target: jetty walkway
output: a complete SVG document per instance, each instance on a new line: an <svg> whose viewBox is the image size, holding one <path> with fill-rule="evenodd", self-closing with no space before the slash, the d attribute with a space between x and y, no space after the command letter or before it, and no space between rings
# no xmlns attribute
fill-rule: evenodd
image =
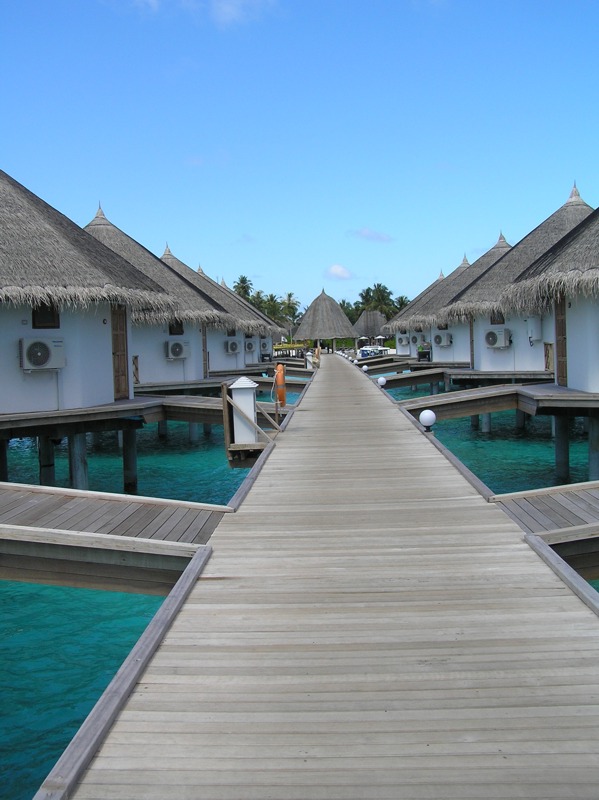
<svg viewBox="0 0 599 800"><path fill-rule="evenodd" d="M599 619L524 542L522 529L495 504L487 502L457 469L372 381L344 358L324 355L321 367L237 512L224 515L210 540L213 553L138 680L98 752L67 796L84 800L456 800L515 798L596 800L599 784ZM63 777L69 768L68 750L35 799L65 797ZM76 742L72 759L82 758Z"/></svg>

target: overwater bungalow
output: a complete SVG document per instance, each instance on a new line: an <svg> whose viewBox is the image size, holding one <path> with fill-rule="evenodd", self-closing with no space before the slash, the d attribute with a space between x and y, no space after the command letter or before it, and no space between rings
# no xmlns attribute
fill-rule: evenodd
<svg viewBox="0 0 599 800"><path fill-rule="evenodd" d="M410 304L391 321L390 326L394 332L400 327L409 329L410 347L417 349L423 341L429 342L431 351L430 361L437 362L470 363L471 358L469 329L465 325L450 325L444 307L457 293L470 284L490 266L509 250L510 246L501 233L496 244L470 265L465 255L460 265L442 280L437 280L416 304ZM411 342L416 337L416 343Z"/></svg>
<svg viewBox="0 0 599 800"><path fill-rule="evenodd" d="M553 315L505 313L501 303L502 292L521 277L523 272L589 215L593 210L580 196L575 185L567 202L498 259L494 260L467 285L454 295L444 308L440 309L438 317L454 331L460 324L467 330L471 344L470 363L474 369L488 372L550 370L554 369L555 324Z"/></svg>
<svg viewBox="0 0 599 800"><path fill-rule="evenodd" d="M202 289L182 277L162 260L156 256L109 221L100 208L94 219L84 227L89 234L125 259L145 275L163 286L176 303L176 310L167 321L149 316L133 316L131 360L135 383L166 383L178 381L188 382L208 377L208 349L207 330L208 326L224 331L236 329L237 321L227 308Z"/></svg>
<svg viewBox="0 0 599 800"><path fill-rule="evenodd" d="M227 311L234 322L230 328L224 329L211 325L207 326L206 334L207 360L207 372L234 370L271 360L273 352L273 340L277 341L285 332L280 326L232 290L208 277L200 268L196 271L174 256L167 245L161 259L169 268L186 281L211 298Z"/></svg>
<svg viewBox="0 0 599 800"><path fill-rule="evenodd" d="M89 407L133 397L133 383L128 367L128 354L131 350L131 319L164 324L177 313L176 301L162 286L9 176L0 170L0 337L3 345L0 355L0 411L5 414L39 412Z"/></svg>
<svg viewBox="0 0 599 800"><path fill-rule="evenodd" d="M517 277L515 281L504 290L499 299L500 309L507 319L520 318L543 320L543 332L547 339L552 338L545 346L555 363L555 377L558 385L589 392L599 392L598 353L596 343L599 339L599 209L589 214L575 227Z"/></svg>

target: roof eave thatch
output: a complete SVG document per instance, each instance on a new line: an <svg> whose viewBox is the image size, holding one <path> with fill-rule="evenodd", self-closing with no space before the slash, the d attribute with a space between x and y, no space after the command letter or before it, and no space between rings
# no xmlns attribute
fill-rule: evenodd
<svg viewBox="0 0 599 800"><path fill-rule="evenodd" d="M449 324L464 323L479 316L487 316L502 310L501 304L497 301L479 302L470 303L466 302L457 302L447 307L447 312L443 319Z"/></svg>
<svg viewBox="0 0 599 800"><path fill-rule="evenodd" d="M0 289L0 302L18 306L24 305L35 307L46 304L60 308L84 309L92 305L105 302L123 304L130 308L134 313L145 312L173 315L176 305L167 294L145 290L127 289L107 284L101 287L63 286L5 286Z"/></svg>
<svg viewBox="0 0 599 800"><path fill-rule="evenodd" d="M551 275L544 274L537 277L518 282L509 287L501 296L501 304L503 309L519 313L542 313L548 309L555 300L562 296L570 296L581 295L585 297L599 298L599 269L590 269L585 271L571 270Z"/></svg>

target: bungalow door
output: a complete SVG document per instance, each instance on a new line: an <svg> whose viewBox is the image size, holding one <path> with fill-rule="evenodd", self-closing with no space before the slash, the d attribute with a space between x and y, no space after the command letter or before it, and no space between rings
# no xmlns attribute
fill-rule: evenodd
<svg viewBox="0 0 599 800"><path fill-rule="evenodd" d="M120 305L113 305L111 309L112 339L113 372L114 388L114 400L129 399L128 363L127 348L127 334L126 311L125 307Z"/></svg>
<svg viewBox="0 0 599 800"><path fill-rule="evenodd" d="M555 307L555 322L556 344L556 383L561 386L567 386L567 348L566 343L567 339L566 334L566 306L565 297L561 296L556 302Z"/></svg>

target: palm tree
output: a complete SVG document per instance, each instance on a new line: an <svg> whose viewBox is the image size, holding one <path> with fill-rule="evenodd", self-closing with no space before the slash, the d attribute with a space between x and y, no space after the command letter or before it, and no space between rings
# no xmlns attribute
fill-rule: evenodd
<svg viewBox="0 0 599 800"><path fill-rule="evenodd" d="M375 310L380 312L385 316L387 320L394 316L397 310L390 290L384 284L376 283L372 288L370 295L370 302L365 306L367 310Z"/></svg>
<svg viewBox="0 0 599 800"><path fill-rule="evenodd" d="M339 302L339 306L346 315L351 323L353 324L358 320L359 314L357 308L357 304L352 304L348 301L343 299Z"/></svg>
<svg viewBox="0 0 599 800"><path fill-rule="evenodd" d="M288 292L280 302L280 307L282 314L286 321L289 332L289 342L293 341L293 328L297 321L299 313L299 302L292 292Z"/></svg>
<svg viewBox="0 0 599 800"><path fill-rule="evenodd" d="M236 282L234 283L233 287L234 291L244 299L249 301L252 292L253 286L251 281L248 277L244 275L240 275Z"/></svg>
<svg viewBox="0 0 599 800"><path fill-rule="evenodd" d="M265 296L263 312L274 321L281 321L281 304L278 297L272 293Z"/></svg>
<svg viewBox="0 0 599 800"><path fill-rule="evenodd" d="M262 290L256 290L249 299L252 305L264 313L265 298L264 294Z"/></svg>

